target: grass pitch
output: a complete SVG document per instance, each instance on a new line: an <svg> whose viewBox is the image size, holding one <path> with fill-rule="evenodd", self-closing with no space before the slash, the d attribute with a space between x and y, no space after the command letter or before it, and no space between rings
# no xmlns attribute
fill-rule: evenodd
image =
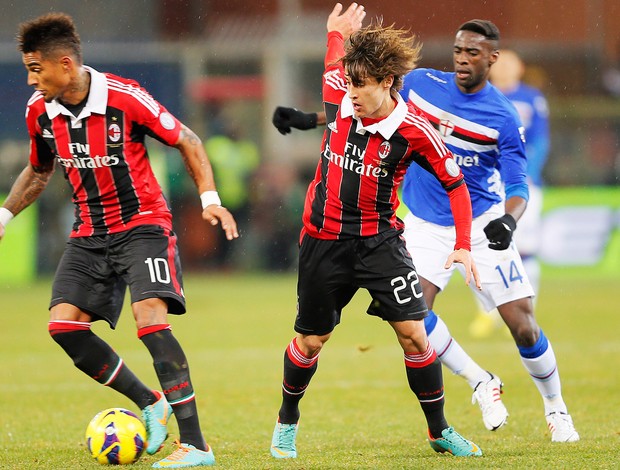
<svg viewBox="0 0 620 470"><path fill-rule="evenodd" d="M541 397L522 366L513 341L501 330L488 339L474 341L466 331L476 307L458 275L437 302L437 312L443 315L456 338L482 366L497 373L505 383L504 401L510 413L508 425L493 434L484 428L477 406L471 404L471 390L463 380L445 371L446 416L455 429L481 446L485 456L479 459L459 459L434 453L425 440L425 423L421 410L407 385L401 351L390 327L364 313L370 297L360 291L344 312L343 321L322 353L318 370L301 405L302 416L297 443L299 458L293 461L275 461L268 452L279 403L283 351L293 335L295 275L271 275L185 276L189 315L171 318L173 330L188 355L203 430L209 443L213 446L219 469L314 469L573 468L618 468L620 464L620 340L620 316L615 294L620 286L620 278L574 274L544 276L536 316L557 353L564 395L582 440L573 444L552 444L545 424ZM0 290L2 302L2 329L0 347L0 469L52 469L101 468L89 457L84 442L84 431L91 417L104 408L120 406L139 411L127 399L85 377L47 334L49 280L43 280L29 287ZM115 333L99 321L93 330L109 341L129 366L151 386L159 388L147 350L137 338L131 313L127 305ZM173 450L172 441L179 433L173 420L165 449L156 456L144 456L133 468L150 468L153 462Z"/></svg>

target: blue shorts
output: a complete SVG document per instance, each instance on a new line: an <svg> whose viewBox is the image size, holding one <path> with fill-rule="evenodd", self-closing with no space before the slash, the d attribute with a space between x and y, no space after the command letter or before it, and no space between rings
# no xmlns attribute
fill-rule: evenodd
<svg viewBox="0 0 620 470"><path fill-rule="evenodd" d="M163 298L167 303L170 314L182 314L186 312L182 281L182 274L175 233L156 225L146 225L124 232L109 235L73 238L69 240L60 261L54 278L50 308L61 303L67 303L75 306L93 317L93 321L102 319L108 322L113 329L116 325L123 305L126 287L129 287L132 303L150 298Z"/></svg>
<svg viewBox="0 0 620 470"><path fill-rule="evenodd" d="M370 293L372 300L367 313L389 321L420 320L427 316L427 308L417 274L400 232L390 231L376 236L344 240L321 240L305 235L302 240L300 248L298 278L298 311L294 329L301 334L323 335L331 332L340 321L342 309L348 304L359 288L364 288Z"/></svg>

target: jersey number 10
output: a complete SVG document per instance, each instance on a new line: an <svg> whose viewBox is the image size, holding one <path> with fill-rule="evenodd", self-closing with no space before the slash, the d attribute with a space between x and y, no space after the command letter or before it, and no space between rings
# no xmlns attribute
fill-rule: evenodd
<svg viewBox="0 0 620 470"><path fill-rule="evenodd" d="M150 279L152 283L158 282L164 284L169 284L171 279L170 272L167 260L163 258L147 258L144 263L147 264L149 271Z"/></svg>

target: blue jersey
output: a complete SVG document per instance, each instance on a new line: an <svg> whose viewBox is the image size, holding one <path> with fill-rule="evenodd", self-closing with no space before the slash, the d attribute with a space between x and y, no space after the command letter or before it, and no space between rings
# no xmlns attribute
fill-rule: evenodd
<svg viewBox="0 0 620 470"><path fill-rule="evenodd" d="M478 217L494 205L504 200L504 187L508 196L521 196L527 200L525 138L520 119L513 105L499 90L489 83L479 92L471 94L462 93L455 83L455 74L429 69L416 69L405 76L404 85L401 95L422 112L436 128L462 170L471 196L473 217ZM405 176L402 189L402 199L411 212L418 217L433 223L444 226L454 225L448 197L442 187L430 173L416 165L411 165Z"/></svg>
<svg viewBox="0 0 620 470"><path fill-rule="evenodd" d="M527 176L533 184L540 186L543 184L542 171L547 158L550 146L549 131L549 113L546 99L540 91L530 86L520 83L517 88L510 91L503 91L504 95L511 101L516 108L525 129L527 164Z"/></svg>

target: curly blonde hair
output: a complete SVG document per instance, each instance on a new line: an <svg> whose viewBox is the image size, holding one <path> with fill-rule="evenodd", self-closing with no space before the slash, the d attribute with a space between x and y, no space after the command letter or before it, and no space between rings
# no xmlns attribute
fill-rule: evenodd
<svg viewBox="0 0 620 470"><path fill-rule="evenodd" d="M352 34L345 47L345 56L341 59L346 72L354 86L363 86L367 77L371 77L380 82L392 74L395 78L390 91L396 92L402 88L404 75L415 68L421 57L421 51L422 45L409 30L398 29L393 25L383 27L379 19L378 24L372 24Z"/></svg>

